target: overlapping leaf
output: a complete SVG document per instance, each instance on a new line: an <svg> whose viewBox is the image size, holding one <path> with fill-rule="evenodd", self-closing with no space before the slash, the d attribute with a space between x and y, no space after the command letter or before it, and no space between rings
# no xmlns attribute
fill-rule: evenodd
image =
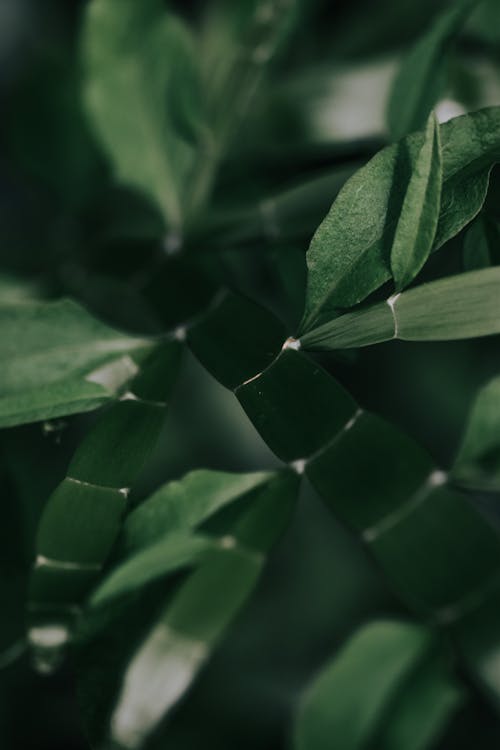
<svg viewBox="0 0 500 750"><path fill-rule="evenodd" d="M363 346L393 339L413 341L440 341L472 338L500 333L500 268L494 267L449 277L422 285L393 296L386 301L343 315L307 333L301 340L306 349L331 349Z"/></svg>
<svg viewBox="0 0 500 750"><path fill-rule="evenodd" d="M340 192L329 213L316 232L308 252L308 281L305 311L300 332L304 333L336 315L338 309L352 306L360 302L390 278L390 253L405 194L423 143L423 133L416 133L381 151L349 180ZM434 251L459 232L479 211L486 197L490 168L500 157L500 108L490 108L452 120L440 126L443 178L439 219L433 246Z"/></svg>
<svg viewBox="0 0 500 750"><path fill-rule="evenodd" d="M298 479L294 473L286 471L275 475L236 475L214 474L212 491L205 500L200 497L191 509L182 509L182 502L199 484L199 476L187 475L184 488L174 486L171 494L164 494L165 514L161 513L161 498L157 494L153 507L163 539L143 548L118 567L96 591L90 601L88 619L99 617L101 608L115 599L150 583L156 575L166 575L183 566L196 564L196 568L184 581L140 640L126 668L123 684L117 697L107 694L104 700L116 702L111 721L111 734L114 740L128 747L140 747L165 714L169 712L192 683L237 612L252 592L268 553L288 524L296 502ZM199 523L228 504L238 500L248 495L248 503L237 503L240 511L218 520L217 536L194 536L186 530L179 532L179 527ZM82 647L92 650L100 647L94 626L92 640ZM84 688L92 678L93 667L82 671L81 678ZM146 545L148 536L139 530L137 541ZM103 637L106 644L106 619L103 619ZM85 635L85 620L82 625Z"/></svg>
<svg viewBox="0 0 500 750"><path fill-rule="evenodd" d="M83 33L83 60L85 76L85 105L96 133L110 158L118 179L144 192L157 204L169 226L177 232L182 223L186 197L186 184L192 173L202 119L200 84L193 41L187 28L180 19L166 13L164 5L160 0L148 0L138 3L133 0L92 0L87 9Z"/></svg>
<svg viewBox="0 0 500 750"><path fill-rule="evenodd" d="M106 560L119 531L130 487L136 479L155 444L163 423L168 399L176 377L179 361L180 345L173 342L162 345L151 354L132 382L126 395L101 416L74 455L65 478L52 494L43 513L37 533L36 554L29 589L30 626L29 637L39 667L42 671L51 669L70 637L79 608Z"/></svg>
<svg viewBox="0 0 500 750"><path fill-rule="evenodd" d="M79 305L69 300L53 302L36 302L28 301L0 306L0 356L2 363L0 378L0 426L4 427L91 410L111 399L122 386L138 372L138 363L152 346L147 340L122 334L97 320Z"/></svg>
<svg viewBox="0 0 500 750"><path fill-rule="evenodd" d="M460 690L447 673L443 658L437 652L433 634L420 626L400 622L380 621L366 626L357 632L316 678L303 697L295 724L294 743L295 750L328 750L333 747L349 750L377 747L393 750L424 750L429 747L460 701Z"/></svg>

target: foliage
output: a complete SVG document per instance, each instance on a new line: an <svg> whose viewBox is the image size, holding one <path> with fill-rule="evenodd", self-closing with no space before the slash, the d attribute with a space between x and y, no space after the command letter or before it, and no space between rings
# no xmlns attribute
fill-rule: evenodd
<svg viewBox="0 0 500 750"><path fill-rule="evenodd" d="M40 232L37 254L2 252L0 442L8 525L1 578L7 624L0 630L5 694L17 695L16 676L29 663L49 681L71 664L84 735L94 748L293 747L297 750L417 749L490 746L500 735L499 614L500 393L497 349L500 321L498 176L494 167L500 159L500 107L475 92L480 87L463 72L471 46L491 62L498 53L498 41L485 30L498 13L493 3L464 1L432 15L414 8L415 29L388 95L386 131L351 141L334 132L319 142L313 115L322 102L296 96L305 69L320 83L326 67L313 39L323 26L321 10L295 0L215 0L199 10L155 0L92 0L83 6L72 48L44 65L69 74L48 78L56 120L66 128L71 160L49 139L56 163L44 153L44 119L36 133L18 125L32 105L33 85L18 85L6 131L21 173L43 193L47 252ZM471 367L471 383L458 389L456 410L463 422L468 401L476 398L465 424L448 430L445 450L433 436L446 420L446 404L465 367ZM179 417L200 396L220 420ZM453 96L464 114L448 119L438 116L445 97ZM352 55L370 43L351 22ZM446 361L439 367L427 342L439 342ZM348 529L350 538L337 525L326 543L321 536L334 518ZM291 603L280 618L280 598L289 586ZM210 454L221 428L225 452ZM415 386L425 374L432 386L426 395ZM314 521L316 496L328 511ZM255 729L243 716L255 702ZM295 656L298 666L289 687L286 675ZM0 720L8 746L12 724ZM490 718L491 736L481 727L484 712ZM343 66L332 54L334 81ZM245 417L231 417L238 402ZM75 152L83 144L85 166Z"/></svg>

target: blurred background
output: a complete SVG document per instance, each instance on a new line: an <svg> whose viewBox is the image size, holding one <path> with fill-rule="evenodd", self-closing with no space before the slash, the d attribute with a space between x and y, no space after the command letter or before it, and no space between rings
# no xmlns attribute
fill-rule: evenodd
<svg viewBox="0 0 500 750"><path fill-rule="evenodd" d="M127 330L153 332L174 326L206 303L219 283L229 284L271 307L293 329L301 312L305 275L304 255L313 232L346 179L386 143L386 98L400 58L446 3L435 0L309 0L302 4L299 22L273 64L262 90L242 125L236 149L228 154L215 187L213 232L199 233L192 261L165 260L165 229L155 209L140 195L117 184L82 112L77 40L84 0L0 0L0 299L37 295L44 298L71 295L105 320ZM274 554L257 593L181 708L150 743L151 748L280 750L288 746L290 716L303 687L356 626L378 615L406 615L361 547L335 520L306 486L295 521ZM443 468L451 462L476 389L500 370L498 338L431 345L392 343L320 361L346 385L362 405L394 421L425 445ZM2 604L0 653L17 643L23 632L25 584L37 522L45 501L62 476L78 440L92 422L93 414L0 431L3 517L0 534ZM213 380L191 356L187 355L165 430L132 502L136 502L161 483L197 466L240 472L278 465L232 396ZM34 674L25 655L10 665L0 655L0 746L9 750L72 750L87 747L76 702L74 674L70 665L49 679ZM493 0L471 15L450 65L448 86L436 110L441 120L500 101L500 3ZM469 699L437 746L440 750L500 747L500 721L471 685ZM462 234L427 264L423 279L464 269L464 238ZM266 198L287 194L289 231L277 238L266 222ZM498 235L500 181L494 173L486 211L492 234L492 262L500 262ZM209 1L169 3L197 27L210 5ZM491 497L477 497L478 508L500 523ZM312 198L304 199L299 186L324 176ZM177 294L186 306L165 303Z"/></svg>

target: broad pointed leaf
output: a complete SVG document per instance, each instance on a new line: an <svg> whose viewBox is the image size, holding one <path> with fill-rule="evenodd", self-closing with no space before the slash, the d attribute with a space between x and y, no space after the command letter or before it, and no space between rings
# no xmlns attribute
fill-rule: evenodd
<svg viewBox="0 0 500 750"><path fill-rule="evenodd" d="M336 314L337 309L352 306L360 302L390 278L390 253L406 190L424 139L422 133L416 133L381 151L346 183L311 242L307 257L309 271L306 304L300 332L306 332ZM500 108L495 107L454 119L440 126L443 164L443 179L440 216L433 245L435 251L459 232L478 213L485 199L491 167L500 157Z"/></svg>

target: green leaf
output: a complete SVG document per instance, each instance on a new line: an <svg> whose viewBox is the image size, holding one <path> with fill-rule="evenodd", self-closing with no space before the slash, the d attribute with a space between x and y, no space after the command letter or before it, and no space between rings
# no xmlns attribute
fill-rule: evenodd
<svg viewBox="0 0 500 750"><path fill-rule="evenodd" d="M318 365L294 350L285 350L262 374L237 388L235 394L252 422L271 449L284 461L302 460L312 455L337 434L356 414L357 406L349 394Z"/></svg>
<svg viewBox="0 0 500 750"><path fill-rule="evenodd" d="M295 750L330 750L333 746L346 750L360 750L371 747L388 749L422 750L428 746L456 706L460 693L448 676L444 674L440 656L427 663L427 669L423 674L421 669L434 645L432 632L420 626L397 622L381 621L366 626L356 633L324 669L308 689L302 701L295 726L294 743ZM428 698L431 694L435 701L429 714Z"/></svg>
<svg viewBox="0 0 500 750"><path fill-rule="evenodd" d="M144 192L157 204L169 226L177 230L182 225L187 186L196 156L196 142L202 122L201 95L193 41L188 30L181 20L166 13L161 0L94 0L89 4L85 17L82 53L85 77L84 100L88 114L102 145L112 162L118 179Z"/></svg>
<svg viewBox="0 0 500 750"><path fill-rule="evenodd" d="M459 0L454 7L446 10L437 17L428 31L421 37L402 63L393 84L388 105L388 122L393 139L397 140L411 131L421 128L442 92L446 82L448 56L451 50L451 44L459 33L467 16L477 2L473 0Z"/></svg>
<svg viewBox="0 0 500 750"><path fill-rule="evenodd" d="M415 611L447 623L459 618L487 596L500 571L500 548L498 534L461 494L449 487L446 473L437 468L429 455L416 442L388 423L363 411L333 378L315 362L293 348L292 340L263 371L235 389L235 393L250 419L263 438L277 455L305 474L338 519L353 529L364 541L401 598ZM231 331L231 320L222 320L211 336L224 335L226 325ZM400 297L419 291L411 290Z"/></svg>
<svg viewBox="0 0 500 750"><path fill-rule="evenodd" d="M167 403L179 364L180 344L173 342L158 347L149 357L130 385L129 391L102 416L78 448L69 466L67 476L51 495L41 519L36 539L36 555L29 587L30 628L29 637L39 669L51 671L72 633L76 611L95 581L117 537L131 484L135 481L156 441L164 420Z"/></svg>
<svg viewBox="0 0 500 750"><path fill-rule="evenodd" d="M157 724L187 690L207 660L228 626L253 590L265 561L265 556L274 545L288 523L296 503L298 477L287 470L257 493L248 507L222 540L220 548L207 553L206 558L181 586L133 656L125 673L123 684L111 721L111 738L129 748L139 748Z"/></svg>
<svg viewBox="0 0 500 750"><path fill-rule="evenodd" d="M300 330L303 334L335 314L338 308L350 307L360 302L390 278L390 253L405 194L424 140L423 133L416 133L381 151L346 183L312 240L307 257L309 272L305 312ZM442 150L443 180L439 221L433 246L435 251L459 232L479 211L485 200L491 166L500 158L500 108L490 108L452 120L440 126Z"/></svg>
<svg viewBox="0 0 500 750"><path fill-rule="evenodd" d="M480 390L471 411L457 456L454 463L453 474L455 480L478 489L491 490L500 490L500 377L496 377Z"/></svg>
<svg viewBox="0 0 500 750"><path fill-rule="evenodd" d="M93 592L89 602L89 607L100 607L109 603L118 598L135 591L157 579L185 567L191 567L202 560L203 555L216 547L215 542L203 536L174 532L165 536L165 538L140 551L116 567Z"/></svg>
<svg viewBox="0 0 500 750"><path fill-rule="evenodd" d="M146 340L125 335L100 322L79 305L69 300L54 302L25 302L0 306L0 357L2 364L0 375L0 426L4 427L91 410L110 400L125 383L138 372L138 366L132 357L143 357L152 344Z"/></svg>
<svg viewBox="0 0 500 750"><path fill-rule="evenodd" d="M442 159L439 128L435 115L431 114L425 132L425 139L417 159L406 193L397 226L391 252L391 267L397 291L409 285L425 263L432 249L439 218L442 182Z"/></svg>
<svg viewBox="0 0 500 750"><path fill-rule="evenodd" d="M198 568L179 591L173 601L134 655L125 673L123 686L111 719L112 738L118 745L133 749L142 747L149 734L185 693L205 663L217 640L253 590L261 570L260 560L240 550L221 550L213 553L206 563Z"/></svg>
<svg viewBox="0 0 500 750"><path fill-rule="evenodd" d="M268 366L279 352L286 339L286 331L282 323L266 310L245 297L229 293L188 330L188 343L195 355L210 372L226 387L233 389L244 381L249 380Z"/></svg>
<svg viewBox="0 0 500 750"><path fill-rule="evenodd" d="M454 682L450 676L448 666L440 655L432 650L427 658L420 663L411 675L411 679L391 703L389 716L385 726L381 728L374 744L375 747L382 747L386 750L424 750L435 746L453 715L463 702L462 685Z"/></svg>
<svg viewBox="0 0 500 750"><path fill-rule="evenodd" d="M449 277L422 285L391 297L384 302L343 315L307 333L301 340L303 347L312 350L326 350L364 346L394 339L413 341L439 341L464 339L492 335L500 333L500 266Z"/></svg>
<svg viewBox="0 0 500 750"><path fill-rule="evenodd" d="M126 550L141 548L157 541L164 535L192 530L216 512L255 489L270 481L276 475L270 472L257 472L245 474L230 473L207 470L194 470L177 481L171 481L161 487L127 517L123 531L122 547Z"/></svg>
<svg viewBox="0 0 500 750"><path fill-rule="evenodd" d="M216 134L223 142L233 135L238 124L246 115L259 91L265 70L276 54L277 50L297 19L297 0L269 0L264 7L259 0L252 0L242 3L235 3L228 0L217 0L208 6L205 12L200 41L205 90Z"/></svg>
<svg viewBox="0 0 500 750"><path fill-rule="evenodd" d="M480 215L467 230L464 240L463 255L463 261L465 270L470 271L500 264L500 234L497 225L491 221L484 215Z"/></svg>

